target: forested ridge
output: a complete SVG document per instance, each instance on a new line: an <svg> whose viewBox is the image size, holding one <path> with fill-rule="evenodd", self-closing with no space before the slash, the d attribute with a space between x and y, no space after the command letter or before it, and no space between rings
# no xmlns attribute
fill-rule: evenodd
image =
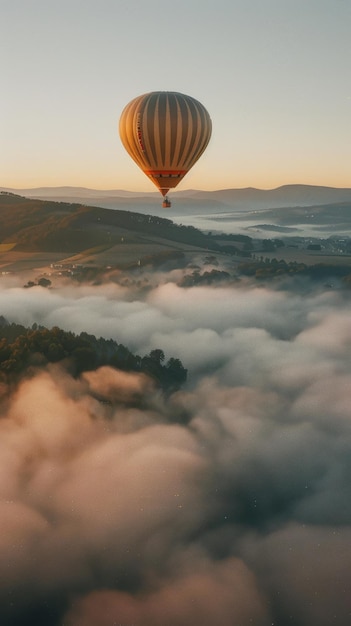
<svg viewBox="0 0 351 626"><path fill-rule="evenodd" d="M57 327L49 329L35 325L31 328L26 328L21 325L7 322L5 318L0 315L0 378L5 382L17 382L24 374L45 366L49 363L56 363L60 362L75 376L107 365L124 371L141 372L151 376L163 391L168 392L177 390L186 381L187 372L179 359L171 358L166 362L164 352L160 349L152 350L149 354L142 357L134 354L126 347L112 339L98 338L85 332L78 334L63 330Z"/></svg>
<svg viewBox="0 0 351 626"><path fill-rule="evenodd" d="M177 225L169 219L126 211L84 206L83 205L23 198L12 194L0 193L0 214L1 222L0 243L15 243L15 250L38 251L56 251L77 252L93 246L118 244L126 231L136 237L148 235L168 240L172 242L184 243L216 250L218 246L211 235L207 235L192 226Z"/></svg>

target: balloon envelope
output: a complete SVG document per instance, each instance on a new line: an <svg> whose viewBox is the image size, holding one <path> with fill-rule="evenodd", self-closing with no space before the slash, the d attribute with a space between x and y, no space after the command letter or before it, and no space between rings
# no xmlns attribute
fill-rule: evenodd
<svg viewBox="0 0 351 626"><path fill-rule="evenodd" d="M164 197L170 188L175 188L203 153L211 137L212 124L208 112L200 102L189 96L176 92L168 92L158 91L141 95L132 100L124 109L120 117L119 130L121 140L126 150L145 174L150 178Z"/></svg>

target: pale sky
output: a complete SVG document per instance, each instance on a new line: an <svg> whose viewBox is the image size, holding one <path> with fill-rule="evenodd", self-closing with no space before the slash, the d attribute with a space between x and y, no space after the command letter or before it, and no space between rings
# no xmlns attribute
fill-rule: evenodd
<svg viewBox="0 0 351 626"><path fill-rule="evenodd" d="M1 94L0 103L0 186L17 188L70 185L102 189L127 189L133 191L152 191L156 189L125 152L118 135L118 119L125 105L137 95L154 90L178 91L193 96L204 104L212 118L213 132L211 141L205 153L177 189L211 189L248 187L271 188L284 184L300 183L343 187L351 184L351 0L161 0L0 0L1 33L0 44Z"/></svg>

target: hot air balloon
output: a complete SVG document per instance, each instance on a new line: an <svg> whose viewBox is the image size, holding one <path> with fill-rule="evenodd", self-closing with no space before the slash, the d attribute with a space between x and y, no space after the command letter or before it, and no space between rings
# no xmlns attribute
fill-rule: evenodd
<svg viewBox="0 0 351 626"><path fill-rule="evenodd" d="M119 122L119 131L121 140L125 148L131 157L156 186L164 197L163 206L171 206L167 196L168 190L176 187L200 157L209 143L212 127L210 116L204 106L198 101L192 97L176 92L157 91L141 95L132 100L123 110Z"/></svg>

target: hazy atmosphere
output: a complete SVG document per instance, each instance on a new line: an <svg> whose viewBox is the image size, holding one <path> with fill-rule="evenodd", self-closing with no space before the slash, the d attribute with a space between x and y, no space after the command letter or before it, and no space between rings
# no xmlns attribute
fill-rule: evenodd
<svg viewBox="0 0 351 626"><path fill-rule="evenodd" d="M0 124L1 149L0 154L1 186L17 188L69 185L107 189L154 190L152 186L126 154L118 138L117 125L122 109L136 95L155 90L172 90L191 95L201 101L210 113L213 124L213 136L206 153L178 189L209 189L248 187L272 188L284 184L299 183L342 187L349 185L351 135L350 131L351 95L349 77L351 6L349 0L224 0L204 2L199 0L173 2L157 0L125 2L121 0L63 0L59 2L12 0L1 0L1 79L2 89Z"/></svg>
<svg viewBox="0 0 351 626"><path fill-rule="evenodd" d="M115 285L74 288L64 284L53 292L38 287L28 291L4 281L1 290L2 315L23 324L40 323L117 338L141 353L159 347L183 360L189 370L188 386L166 401L134 373L123 379L116 370L104 368L75 379L57 365L21 384L2 409L1 433L2 559L1 617L4 624L130 625L165 626L201 625L312 626L346 625L350 618L350 501L349 346L351 335L348 294L312 289L308 295L242 284L234 288L178 288L175 274L154 275L155 286L145 294ZM113 402L102 404L92 397L92 391ZM134 408L136 391L145 400ZM35 577L29 576L35 563Z"/></svg>

